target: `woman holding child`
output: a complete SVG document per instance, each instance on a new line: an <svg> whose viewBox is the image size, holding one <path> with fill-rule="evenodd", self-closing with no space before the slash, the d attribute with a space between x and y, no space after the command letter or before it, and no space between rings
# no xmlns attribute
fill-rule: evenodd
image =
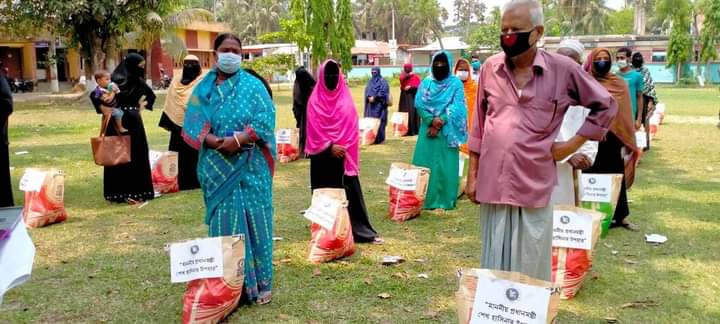
<svg viewBox="0 0 720 324"><path fill-rule="evenodd" d="M114 166L105 166L104 171L104 196L107 201L119 203L137 203L155 198L152 182L147 139L141 115L144 109L152 110L156 96L144 80L145 70L145 60L140 54L130 53L110 76L106 73L100 73L96 76L99 86L108 89L110 80L117 86L120 92L110 91L106 92L98 91L91 92L91 99L98 113L103 114L105 118L119 117L122 123L109 123L106 132L107 137L127 133L131 138L131 161L126 164Z"/></svg>

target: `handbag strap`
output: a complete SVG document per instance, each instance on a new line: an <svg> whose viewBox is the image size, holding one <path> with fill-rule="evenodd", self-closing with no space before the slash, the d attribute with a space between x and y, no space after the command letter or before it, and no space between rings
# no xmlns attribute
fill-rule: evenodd
<svg viewBox="0 0 720 324"><path fill-rule="evenodd" d="M110 114L107 115L103 114L102 124L101 127L99 137L105 137L105 134L111 118L112 118Z"/></svg>

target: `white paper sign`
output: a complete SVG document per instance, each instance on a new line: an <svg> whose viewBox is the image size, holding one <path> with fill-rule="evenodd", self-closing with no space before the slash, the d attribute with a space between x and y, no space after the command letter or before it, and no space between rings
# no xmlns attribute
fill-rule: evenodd
<svg viewBox="0 0 720 324"><path fill-rule="evenodd" d="M307 209L304 215L305 218L319 225L330 232L333 229L337 215L341 206L339 201L328 196L320 194L314 199L309 209Z"/></svg>
<svg viewBox="0 0 720 324"><path fill-rule="evenodd" d="M553 234L552 247L559 247L592 250L592 217L589 215L559 210L561 211L554 211L553 220Z"/></svg>
<svg viewBox="0 0 720 324"><path fill-rule="evenodd" d="M500 279L496 279L485 276L478 276L476 293L471 316L470 324L505 323L528 323L546 324L547 315L551 291L546 288L533 286Z"/></svg>
<svg viewBox="0 0 720 324"><path fill-rule="evenodd" d="M35 253L35 248L23 222L20 219L10 230L12 231L9 238L0 242L0 275L0 304L2 304L3 295L9 290L25 282L30 279ZM6 210L2 213L17 213L18 217L22 210L18 208L15 210Z"/></svg>
<svg viewBox="0 0 720 324"><path fill-rule="evenodd" d="M394 124L404 124L405 118L404 119L404 114L397 113L393 113L391 121Z"/></svg>
<svg viewBox="0 0 720 324"><path fill-rule="evenodd" d="M41 189L44 182L46 176L46 172L33 169L27 169L24 174L20 181L20 185L19 190L26 192L39 192Z"/></svg>
<svg viewBox="0 0 720 324"><path fill-rule="evenodd" d="M608 174L581 174L581 188L582 192L581 199L584 202L611 202L612 184L612 175Z"/></svg>
<svg viewBox="0 0 720 324"><path fill-rule="evenodd" d="M646 132L644 131L637 131L635 134L637 146L638 148L642 149L646 148L648 143L647 142Z"/></svg>
<svg viewBox="0 0 720 324"><path fill-rule="evenodd" d="M200 239L179 243L170 244L171 282L174 283L185 282L197 279L223 277L223 258L221 237L211 237L213 238Z"/></svg>
<svg viewBox="0 0 720 324"><path fill-rule="evenodd" d="M276 133L276 140L277 144L292 144L291 137L292 133L291 129L278 129Z"/></svg>
<svg viewBox="0 0 720 324"><path fill-rule="evenodd" d="M154 168L157 163L161 157L163 152L151 150L149 152L149 160L151 167L151 169Z"/></svg>
<svg viewBox="0 0 720 324"><path fill-rule="evenodd" d="M359 125L359 129L362 130L369 130L374 129L375 123L375 119L373 118L364 118L360 120Z"/></svg>
<svg viewBox="0 0 720 324"><path fill-rule="evenodd" d="M409 170L405 169L397 168L391 168L387 179L386 184L400 190L408 191L412 191L416 190L417 186L417 179L418 179L420 170L416 169Z"/></svg>

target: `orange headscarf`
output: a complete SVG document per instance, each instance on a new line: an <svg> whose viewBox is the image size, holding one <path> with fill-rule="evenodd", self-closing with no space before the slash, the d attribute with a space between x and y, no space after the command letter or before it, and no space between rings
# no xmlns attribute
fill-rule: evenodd
<svg viewBox="0 0 720 324"><path fill-rule="evenodd" d="M618 113L611 123L609 130L620 139L629 152L625 158L625 179L627 188L631 187L634 181L635 167L640 156L641 151L636 147L635 132L632 116L632 108L630 96L627 84L623 79L610 72L605 75L599 75L593 66L594 59L602 52L606 52L610 58L612 64L612 57L608 49L604 48L596 48L590 53L585 65L585 70L591 73L598 82L605 87L618 103Z"/></svg>
<svg viewBox="0 0 720 324"><path fill-rule="evenodd" d="M468 69L469 74L467 79L463 81L465 98L466 102L467 110L467 118L468 130L471 129L471 123L473 119L473 115L476 101L477 84L475 80L472 79L472 67L470 62L465 59L461 58L455 63L454 73L458 73L457 72L460 62L465 62ZM468 154L469 151L466 143L460 147L461 152Z"/></svg>

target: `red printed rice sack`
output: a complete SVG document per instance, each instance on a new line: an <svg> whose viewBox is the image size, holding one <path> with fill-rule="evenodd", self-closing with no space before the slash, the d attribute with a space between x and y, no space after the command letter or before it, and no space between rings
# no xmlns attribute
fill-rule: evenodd
<svg viewBox="0 0 720 324"><path fill-rule="evenodd" d="M425 200L430 176L430 170L425 168L403 163L392 163L390 170L389 175L386 181L389 189L389 210L388 215L391 220L398 222L403 222L417 217L421 214Z"/></svg>
<svg viewBox="0 0 720 324"><path fill-rule="evenodd" d="M21 190L25 191L24 199L23 220L28 228L34 228L43 227L48 225L65 221L68 217L64 205L64 175L61 170L53 169L48 170L32 169L27 169L21 181ZM35 184L28 184L31 182Z"/></svg>
<svg viewBox="0 0 720 324"><path fill-rule="evenodd" d="M549 297L547 306L546 319L547 324L554 323L557 316L560 299L557 286L549 282L533 278L518 272L510 272L486 269L461 269L460 274L459 290L456 293L456 303L458 319L458 324L469 324L472 318L473 312L478 313L473 309L476 296L478 289L478 282L481 277L494 281L498 280L502 281L506 281L549 290ZM510 308L517 302L522 302L523 295L520 293L520 299L513 300L508 300L507 304L499 305L492 305L500 309L504 308L506 312L510 312ZM488 318L487 323L518 323L511 319L491 321ZM526 320L522 322L528 322L537 323L538 321Z"/></svg>
<svg viewBox="0 0 720 324"><path fill-rule="evenodd" d="M578 292L588 277L592 264L593 252L601 231L601 222L604 216L602 213L570 206L556 206L554 210L565 210L592 216L592 249L590 250L552 246L552 282L556 284L562 288L561 299L572 299Z"/></svg>
<svg viewBox="0 0 720 324"><path fill-rule="evenodd" d="M649 125L650 137L652 139L654 139L657 134L658 129L660 124L660 119L661 119L660 115L656 111L651 117L649 121Z"/></svg>
<svg viewBox="0 0 720 324"><path fill-rule="evenodd" d="M379 129L381 120L377 118L366 117L359 120L359 125L360 135L360 139L361 145L373 145L377 136Z"/></svg>
<svg viewBox="0 0 720 324"><path fill-rule="evenodd" d="M405 136L409 130L408 126L409 118L409 114L406 112L394 112L391 119L393 131L394 136L399 137Z"/></svg>
<svg viewBox="0 0 720 324"><path fill-rule="evenodd" d="M299 129L278 129L276 132L276 147L278 159L279 163L287 163L298 160L301 154L300 150L299 141Z"/></svg>
<svg viewBox="0 0 720 324"><path fill-rule="evenodd" d="M335 213L332 230L328 230L319 224L314 222L311 225L311 239L309 247L309 251L308 260L313 263L318 264L339 259L353 255L355 251L355 247L349 215L347 207L348 203L344 189L336 189L327 188L323 189L316 189L313 193L313 205L318 204L324 199L331 198L340 206Z"/></svg>
<svg viewBox="0 0 720 324"><path fill-rule="evenodd" d="M162 152L150 150L149 154L149 158L151 166L151 171L153 187L155 192L162 194L174 193L179 191L178 172L178 153L173 151Z"/></svg>
<svg viewBox="0 0 720 324"><path fill-rule="evenodd" d="M184 324L191 323L218 323L226 317L237 308L242 292L244 280L245 245L244 236L227 236L222 238L224 276L220 278L214 278L193 280L188 283L184 296L182 321Z"/></svg>

